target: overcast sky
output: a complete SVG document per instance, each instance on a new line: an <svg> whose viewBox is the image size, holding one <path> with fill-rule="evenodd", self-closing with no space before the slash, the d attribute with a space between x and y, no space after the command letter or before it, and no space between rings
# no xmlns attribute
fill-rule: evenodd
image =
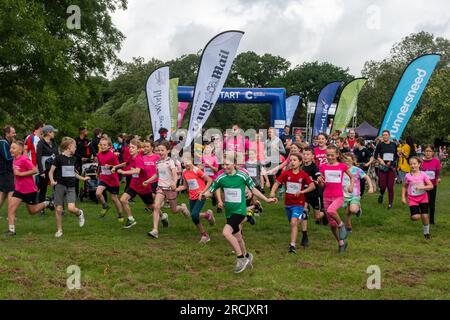
<svg viewBox="0 0 450 320"><path fill-rule="evenodd" d="M138 56L144 57L146 61L153 57L166 61L185 54L194 53L203 48L210 39L218 33L227 30L241 30L245 32L237 52L253 51L259 54L268 53L281 56L290 61L293 66L309 61L329 62L344 68L349 67L352 74L358 77L366 60L380 60L388 56L392 45L411 33L423 30L450 39L450 0L304 0L128 0L128 10L113 12L113 22L126 36L119 57L126 61Z"/></svg>

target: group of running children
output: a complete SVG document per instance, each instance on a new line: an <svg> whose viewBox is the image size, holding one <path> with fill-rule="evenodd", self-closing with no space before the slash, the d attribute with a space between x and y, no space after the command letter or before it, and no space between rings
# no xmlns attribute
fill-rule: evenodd
<svg viewBox="0 0 450 320"><path fill-rule="evenodd" d="M101 205L100 215L104 217L110 209L103 196L105 190L110 193L119 221L123 222L123 212L128 216L123 228L130 228L137 223L128 202L138 195L146 206L146 210L153 212L153 227L147 234L154 239L159 237L159 222L166 228L169 224L169 216L161 211L165 203L169 204L171 211L191 218L201 236L200 243L207 243L211 238L200 220L207 221L209 225L215 225L215 218L212 210L201 211L207 198L214 198L219 211L224 207L226 219L223 234L237 256L234 272L239 273L248 268L253 268L253 255L247 251L242 232L244 222L254 220L250 212L257 213L263 211L259 199L269 203L279 202L275 195L279 187L283 185L285 192L285 210L291 231L289 252L295 254L299 223L302 229L302 247L308 246L307 226L308 208L312 208L316 224L330 224L332 233L338 244L338 253L344 253L348 247L347 235L352 232L352 215L361 215L361 183L367 182L370 194L374 192L372 181L358 165L352 153L341 154L336 146L326 144L327 136L321 133L318 138L318 145L315 149L294 142L286 160L270 171L258 162L255 150L249 150L247 161L242 165L236 165L236 153L225 153L221 171L218 160L211 144L205 144L200 165L195 165L191 154L184 154L181 159L184 166L181 184L177 185L179 174L176 163L170 155L171 147L166 140L156 145L151 141L131 140L129 144L131 160L121 164L113 150L111 140L105 137L100 140L98 157L99 171L99 184L96 193ZM88 180L75 171L75 139L65 137L60 144L61 154L56 156L49 172L49 180L54 189L53 201L36 202L37 188L33 177L38 171L25 154L22 141L16 141L11 144L11 153L14 158L15 191L8 207L8 235L15 235L15 218L17 209L23 201L30 214L36 214L45 208L56 211L56 238L63 236L62 219L63 206L66 202L68 211L78 217L80 228L85 225L84 211L76 207L76 196L75 189L76 179ZM435 201L436 187L439 180L439 171L432 145L427 145L424 150L425 155L423 161L414 156L409 159L411 171L407 176L402 191L402 202L409 204L412 220L423 220L423 233L426 239L431 239L429 228L428 203ZM119 174L133 178L119 199ZM189 199L189 210L184 203L177 205L177 194L188 189ZM269 197L264 196L264 187L271 187L267 175L278 173L271 188ZM337 211L344 207L345 222Z"/></svg>

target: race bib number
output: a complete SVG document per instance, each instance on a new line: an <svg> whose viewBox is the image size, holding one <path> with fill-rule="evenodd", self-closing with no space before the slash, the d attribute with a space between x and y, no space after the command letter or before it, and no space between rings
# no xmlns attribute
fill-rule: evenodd
<svg viewBox="0 0 450 320"><path fill-rule="evenodd" d="M428 176L430 180L434 180L435 178L435 172L433 171L425 171L426 175Z"/></svg>
<svg viewBox="0 0 450 320"><path fill-rule="evenodd" d="M158 173L160 179L164 180L168 180L169 178L169 176L167 170L160 170Z"/></svg>
<svg viewBox="0 0 450 320"><path fill-rule="evenodd" d="M245 169L249 172L249 176L252 177L256 177L257 175L257 168L247 168Z"/></svg>
<svg viewBox="0 0 450 320"><path fill-rule="evenodd" d="M242 201L242 194L241 189L235 188L224 188L225 198L225 202L234 203L241 203Z"/></svg>
<svg viewBox="0 0 450 320"><path fill-rule="evenodd" d="M412 196L419 196L424 194L425 192L425 190L419 190L418 191L417 186L423 186L421 185L413 185L411 189L412 191Z"/></svg>
<svg viewBox="0 0 450 320"><path fill-rule="evenodd" d="M215 173L214 172L211 168L205 166L204 171L204 173L208 176L214 176Z"/></svg>
<svg viewBox="0 0 450 320"><path fill-rule="evenodd" d="M104 175L111 175L112 173L110 169L109 169L105 166L101 166L101 174Z"/></svg>
<svg viewBox="0 0 450 320"><path fill-rule="evenodd" d="M325 170L325 182L330 183L340 183L341 181L342 176L342 172L337 170Z"/></svg>
<svg viewBox="0 0 450 320"><path fill-rule="evenodd" d="M74 166L62 166L62 177L75 177L75 173Z"/></svg>
<svg viewBox="0 0 450 320"><path fill-rule="evenodd" d="M383 161L393 161L394 159L394 154L392 153L384 153L383 156Z"/></svg>
<svg viewBox="0 0 450 320"><path fill-rule="evenodd" d="M132 178L139 178L139 174L135 173L136 174L132 174Z"/></svg>
<svg viewBox="0 0 450 320"><path fill-rule="evenodd" d="M187 181L189 189L190 190L195 190L199 189L199 185L196 179L191 179L187 180Z"/></svg>
<svg viewBox="0 0 450 320"><path fill-rule="evenodd" d="M287 182L286 185L286 193L291 194L299 194L301 190L301 185L302 184L298 183Z"/></svg>

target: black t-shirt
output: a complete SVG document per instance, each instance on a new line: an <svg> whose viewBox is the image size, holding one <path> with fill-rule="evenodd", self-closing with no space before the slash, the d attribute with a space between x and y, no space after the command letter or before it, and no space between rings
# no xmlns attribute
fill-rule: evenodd
<svg viewBox="0 0 450 320"><path fill-rule="evenodd" d="M372 155L372 153L365 147L360 150L356 148L353 151L353 152L357 159L358 164L360 164L360 168L367 172L368 168L369 167L364 167L363 165L369 162Z"/></svg>
<svg viewBox="0 0 450 320"><path fill-rule="evenodd" d="M62 154L56 156L53 165L56 167L55 172L55 179L57 183L63 185L67 187L75 187L76 183L75 170L75 166L78 159L74 156L68 157Z"/></svg>
<svg viewBox="0 0 450 320"><path fill-rule="evenodd" d="M398 159L397 149L397 145L395 143L391 142L390 143L380 142L376 147L374 154L374 158L376 159L380 158L386 163L390 161L391 162L391 166L396 166Z"/></svg>
<svg viewBox="0 0 450 320"><path fill-rule="evenodd" d="M316 195L317 189L318 188L317 179L320 175L320 171L314 161L309 165L308 166L304 165L302 166L302 170L305 171L308 176L315 182L316 188L316 189L307 194L308 196L315 195ZM306 184L305 183L304 188L306 188L309 186Z"/></svg>

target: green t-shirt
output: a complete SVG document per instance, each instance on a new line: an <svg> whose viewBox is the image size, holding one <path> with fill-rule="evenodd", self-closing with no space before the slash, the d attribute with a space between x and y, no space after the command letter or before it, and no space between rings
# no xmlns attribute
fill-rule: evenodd
<svg viewBox="0 0 450 320"><path fill-rule="evenodd" d="M246 215L247 211L246 206L245 187L252 189L255 185L251 178L247 175L240 171L236 171L235 175L229 175L225 172L217 177L211 186L209 190L213 194L218 188L222 189L225 195L225 208L226 218L230 218L234 214Z"/></svg>

